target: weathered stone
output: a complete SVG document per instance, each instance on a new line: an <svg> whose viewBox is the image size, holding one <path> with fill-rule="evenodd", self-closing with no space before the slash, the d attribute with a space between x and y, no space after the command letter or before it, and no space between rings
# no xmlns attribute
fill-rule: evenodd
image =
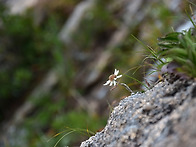
<svg viewBox="0 0 196 147"><path fill-rule="evenodd" d="M151 89L143 93L137 93L122 100L117 107L115 107L108 120L108 123L102 131L97 133L86 141L82 142L81 147L101 147L105 146L110 147L134 147L138 146L147 147L151 146L154 147L185 147L183 146L195 147L196 143L196 124L195 126L196 118L196 87L196 82L193 80L186 81L181 79L182 80L175 80L170 77L170 80L166 80L162 82L160 82Z"/></svg>

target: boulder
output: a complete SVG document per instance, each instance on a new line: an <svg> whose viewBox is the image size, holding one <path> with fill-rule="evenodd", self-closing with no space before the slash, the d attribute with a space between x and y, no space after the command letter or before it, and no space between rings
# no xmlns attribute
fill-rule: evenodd
<svg viewBox="0 0 196 147"><path fill-rule="evenodd" d="M100 132L98 132L87 140L81 143L81 147L136 147L138 146L145 147L196 147L196 124L195 126L196 119L196 81L193 79L180 79L179 77L171 76L169 78L165 78L165 80L161 81L157 84L151 89L143 93L136 93L122 100L113 110L104 129Z"/></svg>

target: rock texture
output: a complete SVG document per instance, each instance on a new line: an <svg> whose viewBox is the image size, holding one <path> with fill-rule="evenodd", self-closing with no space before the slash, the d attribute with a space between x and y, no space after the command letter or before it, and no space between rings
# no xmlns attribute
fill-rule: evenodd
<svg viewBox="0 0 196 147"><path fill-rule="evenodd" d="M81 143L81 147L137 147L137 146L146 147L195 147L196 145L196 84L195 80L187 80L179 79L179 77L173 77L163 81L154 86L151 90L149 90L144 93L137 93L122 100L117 107L115 107L108 120L108 122L104 129L100 132L96 133L95 136L90 137L89 139Z"/></svg>

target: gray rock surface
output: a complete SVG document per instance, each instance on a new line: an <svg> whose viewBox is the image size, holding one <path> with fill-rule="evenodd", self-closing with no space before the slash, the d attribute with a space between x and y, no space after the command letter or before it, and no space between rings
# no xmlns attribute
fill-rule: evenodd
<svg viewBox="0 0 196 147"><path fill-rule="evenodd" d="M151 90L149 90L144 93L138 93L128 97L122 100L117 107L115 107L108 120L108 122L104 129L100 132L96 133L95 136L90 137L89 139L81 143L81 147L135 147L139 146L144 147L196 147L196 82L195 80L188 80L188 81L181 79L181 80L177 77L173 77L163 81L154 86Z"/></svg>

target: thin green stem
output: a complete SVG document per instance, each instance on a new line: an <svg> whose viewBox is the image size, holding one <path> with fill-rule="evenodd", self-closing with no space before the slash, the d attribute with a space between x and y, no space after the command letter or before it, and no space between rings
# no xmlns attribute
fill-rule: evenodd
<svg viewBox="0 0 196 147"><path fill-rule="evenodd" d="M135 78L131 77L132 76L124 75L127 76L129 78L130 78L136 81L145 87L149 90L149 87L148 87L143 83Z"/></svg>

